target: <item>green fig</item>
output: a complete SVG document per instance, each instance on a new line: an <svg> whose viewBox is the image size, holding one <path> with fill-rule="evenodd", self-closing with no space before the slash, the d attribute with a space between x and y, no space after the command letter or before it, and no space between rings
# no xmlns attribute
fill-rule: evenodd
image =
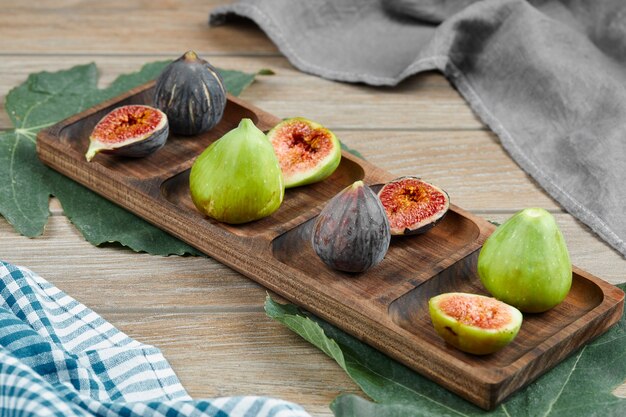
<svg viewBox="0 0 626 417"><path fill-rule="evenodd" d="M480 355L494 353L510 343L517 336L523 321L522 313L517 309L493 298L475 294L461 293L444 293L429 299L429 311L433 325L437 333L449 344L465 352Z"/></svg>
<svg viewBox="0 0 626 417"><path fill-rule="evenodd" d="M204 150L193 164L190 174L190 191L193 202L200 212L221 222L232 224L238 224L252 221L268 216L277 210L282 202L284 194L284 185L280 166L271 144L263 132L256 127L250 119L242 119L238 127L227 133Z"/></svg>
<svg viewBox="0 0 626 417"><path fill-rule="evenodd" d="M481 281L487 290L496 298L525 312L536 313L549 310L563 301L569 292L572 281L572 268L569 254L563 237L553 216L542 208L527 208L517 213L497 228L491 236L487 239L480 252L478 260L478 273Z"/></svg>

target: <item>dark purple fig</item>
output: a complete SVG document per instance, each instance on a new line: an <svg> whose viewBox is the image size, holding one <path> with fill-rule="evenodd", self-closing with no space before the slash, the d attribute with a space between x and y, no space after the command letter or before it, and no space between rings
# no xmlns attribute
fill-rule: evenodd
<svg viewBox="0 0 626 417"><path fill-rule="evenodd" d="M142 157L152 153L161 148L165 143L168 137L168 119L164 113L153 107L142 105L127 105L115 109L103 117L94 128L90 138L90 144L85 156L87 161L91 161L96 154L100 152L132 157Z"/></svg>
<svg viewBox="0 0 626 417"><path fill-rule="evenodd" d="M178 59L174 61L165 68L156 81L155 89L154 104L168 116L170 127L173 133L181 135L196 135L207 131L214 127L222 118L227 101L226 92L222 79L215 68L206 61L198 57L194 51L188 51Z"/></svg>
<svg viewBox="0 0 626 417"><path fill-rule="evenodd" d="M378 197L383 205L390 224L391 235L397 235L418 234L426 232L443 219L449 208L450 202L448 194L442 189L426 182L416 177L406 176L394 180L384 185L378 192Z"/></svg>
<svg viewBox="0 0 626 417"><path fill-rule="evenodd" d="M389 247L390 241L389 224L382 205L374 192L361 181L357 181L332 198L321 212L314 223L312 235L312 244L315 251L322 261L332 268L347 272L363 272L382 261Z"/></svg>

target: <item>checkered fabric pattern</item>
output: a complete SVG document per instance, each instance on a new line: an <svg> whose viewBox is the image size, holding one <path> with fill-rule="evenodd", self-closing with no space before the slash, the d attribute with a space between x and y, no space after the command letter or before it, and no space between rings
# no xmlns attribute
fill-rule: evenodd
<svg viewBox="0 0 626 417"><path fill-rule="evenodd" d="M159 350L131 339L94 312L29 270L0 261L0 416L23 417L66 417L81 416L124 417L310 417L300 406L280 400L254 396L221 398L209 400L192 400Z"/></svg>

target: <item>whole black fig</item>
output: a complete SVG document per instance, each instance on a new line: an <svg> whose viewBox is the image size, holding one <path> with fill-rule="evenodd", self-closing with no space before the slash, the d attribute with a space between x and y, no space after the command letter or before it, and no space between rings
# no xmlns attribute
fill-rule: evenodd
<svg viewBox="0 0 626 417"><path fill-rule="evenodd" d="M389 247L390 241L390 226L383 207L375 193L361 181L356 181L331 199L321 212L314 223L312 235L312 244L315 251L322 261L332 268L347 272L363 272L382 261Z"/></svg>
<svg viewBox="0 0 626 417"><path fill-rule="evenodd" d="M222 118L227 102L226 90L221 77L215 68L206 61L197 56L195 52L189 51L178 59L174 61L165 68L156 81L155 89L154 104L167 115L172 132L179 135L196 135L207 131L214 127Z"/></svg>

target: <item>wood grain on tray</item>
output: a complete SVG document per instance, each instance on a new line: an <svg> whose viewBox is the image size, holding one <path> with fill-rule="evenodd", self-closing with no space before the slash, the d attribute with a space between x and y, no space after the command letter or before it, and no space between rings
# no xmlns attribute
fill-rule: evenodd
<svg viewBox="0 0 626 417"><path fill-rule="evenodd" d="M84 157L90 132L104 114L119 105L151 103L153 83L149 83L44 130L38 135L37 150L43 162L199 249L216 259L347 331L483 408L491 408L557 363L580 346L603 332L620 318L623 307L623 293L619 289L575 267L572 290L563 303L547 313L525 316L521 331L513 343L498 353L483 357L466 354L444 344L430 324L427 309L428 298L439 293L453 291L485 293L477 278L475 265L478 251L494 228L490 223L455 206L439 225L424 235L394 239L385 260L363 274L351 275L329 269L315 255L309 243L309 228L312 220L331 197L357 179L374 186L392 179L393 175L344 151L340 166L332 176L320 183L288 190L281 208L271 216L255 222L237 226L221 224L200 214L191 203L188 190L188 173L195 157L211 143L236 126L243 117L251 118L263 131L272 128L280 119L231 96L223 120L211 131L194 138L171 137L163 149L143 159L127 159L100 154L89 164Z"/></svg>

